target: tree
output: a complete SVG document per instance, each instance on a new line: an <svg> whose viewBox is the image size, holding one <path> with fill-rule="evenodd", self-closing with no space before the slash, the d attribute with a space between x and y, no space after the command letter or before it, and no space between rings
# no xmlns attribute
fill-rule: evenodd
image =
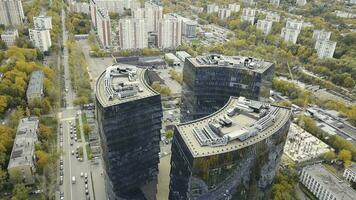
<svg viewBox="0 0 356 200"><path fill-rule="evenodd" d="M3 171L0 167L0 191L2 191L5 186L7 182L7 173L4 169Z"/></svg>
<svg viewBox="0 0 356 200"><path fill-rule="evenodd" d="M167 130L165 134L165 136L168 140L169 139L173 138L173 134L174 134L173 130Z"/></svg>
<svg viewBox="0 0 356 200"><path fill-rule="evenodd" d="M341 150L338 155L338 158L343 161L343 162L346 168L350 163L351 165L351 160L352 156L351 152L348 150Z"/></svg>
<svg viewBox="0 0 356 200"><path fill-rule="evenodd" d="M48 154L45 152L41 150L37 150L39 151L36 151L37 161L37 167L40 174L42 174L44 170L44 168L48 165L49 161Z"/></svg>
<svg viewBox="0 0 356 200"><path fill-rule="evenodd" d="M86 124L83 125L83 130L85 135L88 135L90 133L91 129L90 125L86 123Z"/></svg>
<svg viewBox="0 0 356 200"><path fill-rule="evenodd" d="M327 152L323 155L324 159L330 162L331 161L336 158L336 155L333 151L329 151Z"/></svg>
<svg viewBox="0 0 356 200"><path fill-rule="evenodd" d="M0 113L3 113L6 109L8 104L7 103L7 97L2 95L0 95Z"/></svg>
<svg viewBox="0 0 356 200"><path fill-rule="evenodd" d="M22 183L18 184L16 184L13 190L13 195L12 200L28 200L29 198L29 188L27 187Z"/></svg>

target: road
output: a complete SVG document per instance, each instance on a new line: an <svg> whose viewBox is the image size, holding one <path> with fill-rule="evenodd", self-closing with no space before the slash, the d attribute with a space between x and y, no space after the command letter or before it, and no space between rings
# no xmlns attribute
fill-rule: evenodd
<svg viewBox="0 0 356 200"><path fill-rule="evenodd" d="M64 192L64 199L73 200L82 200L90 198L91 199L107 199L105 189L104 178L102 174L103 172L100 161L98 165L93 165L91 161L87 159L87 153L85 147L87 143L84 138L83 127L80 107L74 106L73 102L76 96L75 91L72 90L69 71L68 58L68 49L66 46L68 36L65 25L65 12L63 8L61 14L62 19L63 41L63 59L65 86L64 98L66 103L66 108L59 112L58 115L59 123L63 125L59 135L60 147L62 148L63 170L64 175L63 178L63 183L59 188L60 192ZM71 127L70 122L74 125L72 128L76 127L76 118L79 119L80 134L82 139L74 142L74 136L72 140L70 132ZM75 155L71 155L73 150L75 152L77 147L83 147L83 161L79 161ZM85 178L80 176L82 172L88 174L88 181L87 185L89 194L86 196L85 189ZM72 182L72 176L76 179L75 183Z"/></svg>

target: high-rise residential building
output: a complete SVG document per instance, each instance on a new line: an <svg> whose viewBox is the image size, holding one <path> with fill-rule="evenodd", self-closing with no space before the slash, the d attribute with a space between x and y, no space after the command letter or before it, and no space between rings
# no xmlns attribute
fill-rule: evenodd
<svg viewBox="0 0 356 200"><path fill-rule="evenodd" d="M240 10L240 5L236 3L233 3L228 5L228 9L232 11L231 12L235 13L233 12L239 12Z"/></svg>
<svg viewBox="0 0 356 200"><path fill-rule="evenodd" d="M241 18L242 21L246 21L251 23L253 26L254 22L256 13L256 10L251 8L247 8L249 7L245 8L244 7L243 12Z"/></svg>
<svg viewBox="0 0 356 200"><path fill-rule="evenodd" d="M209 14L213 13L217 13L219 9L219 6L215 4L210 4L208 5L207 6L207 13Z"/></svg>
<svg viewBox="0 0 356 200"><path fill-rule="evenodd" d="M182 30L182 35L188 38L195 38L196 36L196 29L198 25L197 21L187 18L177 14L169 14L173 17L176 17L180 22L181 20Z"/></svg>
<svg viewBox="0 0 356 200"><path fill-rule="evenodd" d="M48 16L40 15L41 16L33 17L33 21L35 29L52 29L52 17Z"/></svg>
<svg viewBox="0 0 356 200"><path fill-rule="evenodd" d="M29 29L29 33L30 39L36 48L37 48L44 52L50 50L48 49L52 46L51 42L50 31L47 29Z"/></svg>
<svg viewBox="0 0 356 200"><path fill-rule="evenodd" d="M172 145L172 153L171 162L169 199L174 200L191 199L200 200L245 199L270 199L270 195L272 188L274 178L280 162L287 136L291 120L292 113L290 108L283 107L263 102L250 100L240 96L240 97L232 97L216 112L208 116L192 121L176 125Z"/></svg>
<svg viewBox="0 0 356 200"><path fill-rule="evenodd" d="M27 101L29 104L35 100L36 99L41 101L44 95L43 83L44 81L44 75L42 71L35 71L31 73L30 81L29 82L26 93Z"/></svg>
<svg viewBox="0 0 356 200"><path fill-rule="evenodd" d="M264 19L274 22L279 22L280 20L280 15L278 13L274 12L269 12L266 14L266 18Z"/></svg>
<svg viewBox="0 0 356 200"><path fill-rule="evenodd" d="M314 30L313 33L313 37L312 35L313 40L329 40L331 35L331 32L323 30Z"/></svg>
<svg viewBox="0 0 356 200"><path fill-rule="evenodd" d="M234 56L214 55L208 55L191 58L186 58L184 63L183 74L182 99L181 112L181 121L183 122L204 117L216 111L226 104L230 96L244 96L250 99L257 100L265 100L269 98L270 91L274 72L274 65L275 64L254 58Z"/></svg>
<svg viewBox="0 0 356 200"><path fill-rule="evenodd" d="M317 51L318 57L319 58L321 59L326 58L332 58L336 47L337 42L326 40L318 40L317 42L316 40L316 45L315 47Z"/></svg>
<svg viewBox="0 0 356 200"><path fill-rule="evenodd" d="M119 40L120 48L123 49L142 49L148 47L148 41L146 28L145 19L141 18L142 19L126 18L124 19L120 19L119 22Z"/></svg>
<svg viewBox="0 0 356 200"><path fill-rule="evenodd" d="M348 181L352 183L356 183L356 164L352 164L352 165L346 168L345 169L343 175L344 178Z"/></svg>
<svg viewBox="0 0 356 200"><path fill-rule="evenodd" d="M307 166L302 169L300 176L300 181L317 199L322 200L351 200L355 199L356 193L348 184L348 183L343 181L330 172L321 164L316 164L314 165Z"/></svg>
<svg viewBox="0 0 356 200"><path fill-rule="evenodd" d="M279 6L280 2L280 0L269 0L270 3L276 6Z"/></svg>
<svg viewBox="0 0 356 200"><path fill-rule="evenodd" d="M160 20L163 18L163 7L152 2L145 1L145 17L147 25L147 27L146 28L148 32L157 32L158 30Z"/></svg>
<svg viewBox="0 0 356 200"><path fill-rule="evenodd" d="M296 44L297 40L297 39L302 28L303 22L301 22L293 20L287 20L286 25L281 31L281 37L285 40L283 41L294 43L292 44Z"/></svg>
<svg viewBox="0 0 356 200"><path fill-rule="evenodd" d="M31 184L35 183L35 175L36 171L35 160L35 144L38 140L37 134L38 132L38 128L39 122L38 118L34 117L30 117L28 118L24 118L20 119L19 124L17 128L16 135L13 146L8 166L8 171L10 178L10 180L16 182L20 174L23 183L27 184Z"/></svg>
<svg viewBox="0 0 356 200"><path fill-rule="evenodd" d="M257 29L261 30L265 35L268 35L270 32L271 31L273 22L268 20L258 20L257 23Z"/></svg>
<svg viewBox="0 0 356 200"><path fill-rule="evenodd" d="M296 5L298 6L302 6L306 5L307 1L305 0L296 0Z"/></svg>
<svg viewBox="0 0 356 200"><path fill-rule="evenodd" d="M86 2L72 2L70 5L70 10L73 12L80 13L84 13L90 15L91 13L90 8L90 4Z"/></svg>
<svg viewBox="0 0 356 200"><path fill-rule="evenodd" d="M225 8L221 8L218 10L218 14L219 18L224 19L230 17L232 12L231 11L230 9Z"/></svg>
<svg viewBox="0 0 356 200"><path fill-rule="evenodd" d="M24 14L22 5L21 0L0 0L0 24L4 24L6 26L16 26L23 23L24 18Z"/></svg>
<svg viewBox="0 0 356 200"><path fill-rule="evenodd" d="M182 35L182 28L181 21L179 20L175 17L167 15L166 14L164 18L160 20L158 28L158 47L161 48L166 49L171 49L175 48L180 45L181 45Z"/></svg>
<svg viewBox="0 0 356 200"><path fill-rule="evenodd" d="M147 84L148 77L146 69L131 67L124 67L117 65L113 65L100 75L96 83L96 113L101 141L102 150L102 154L107 175L106 180L108 196L111 199L155 199L157 187L157 180L159 157L160 145L159 147L162 115L161 96Z"/></svg>
<svg viewBox="0 0 356 200"><path fill-rule="evenodd" d="M13 45L14 45L15 42L17 37L19 36L18 33L17 29L9 29L5 31L1 34L1 40L3 40L8 48L9 47Z"/></svg>
<svg viewBox="0 0 356 200"><path fill-rule="evenodd" d="M106 9L102 8L97 8L96 18L97 22L97 29L98 37L100 42L103 47L107 48L111 46L111 23L108 12Z"/></svg>
<svg viewBox="0 0 356 200"><path fill-rule="evenodd" d="M97 26L96 11L97 13L97 4L96 0L89 0L90 11L90 15L92 24L92 26L96 28Z"/></svg>

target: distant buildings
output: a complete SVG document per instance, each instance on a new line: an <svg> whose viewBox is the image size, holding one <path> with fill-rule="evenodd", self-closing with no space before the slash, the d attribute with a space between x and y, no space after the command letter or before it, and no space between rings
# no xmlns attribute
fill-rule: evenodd
<svg viewBox="0 0 356 200"><path fill-rule="evenodd" d="M232 13L239 12L240 10L240 5L235 3L232 3L228 5L228 9L231 10Z"/></svg>
<svg viewBox="0 0 356 200"><path fill-rule="evenodd" d="M163 17L163 7L153 3L154 2L150 2L146 1L144 11L145 11L144 16L146 20L147 26L146 28L148 32L153 32L151 31L158 32L159 28L159 24Z"/></svg>
<svg viewBox="0 0 356 200"><path fill-rule="evenodd" d="M249 100L242 97L231 97L219 110L208 116L192 121L176 125L172 145L172 151L170 177L170 185L169 200L194 199L198 200L215 199L269 199L274 178L279 165L288 131L291 120L291 110L285 107L281 107L258 101ZM210 86L208 82L206 86Z"/></svg>
<svg viewBox="0 0 356 200"><path fill-rule="evenodd" d="M14 45L15 42L17 37L19 36L18 33L17 29L9 29L5 31L1 34L1 38L5 43L7 47L9 47L13 45Z"/></svg>
<svg viewBox="0 0 356 200"><path fill-rule="evenodd" d="M261 30L265 35L268 35L270 32L271 31L273 22L268 20L258 20L257 23L257 29Z"/></svg>
<svg viewBox="0 0 356 200"><path fill-rule="evenodd" d="M300 127L296 124L292 123L289 131L286 144L285 143L284 153L295 162L297 162L297 163L306 161L311 160L315 158L317 158L327 152L332 150L332 148Z"/></svg>
<svg viewBox="0 0 356 200"><path fill-rule="evenodd" d="M96 113L101 141L105 171L107 175L106 179L107 185L108 198L113 199L155 199L157 188L157 180L160 145L160 136L162 112L161 99L160 94L154 91L147 83L147 74L145 69L133 67L125 67L114 65L106 69L97 80L96 87Z"/></svg>
<svg viewBox="0 0 356 200"><path fill-rule="evenodd" d="M16 133L16 135L13 146L8 166L8 171L10 178L10 180L14 182L18 181L22 181L26 184L31 184L35 183L35 176L36 170L35 163L36 159L35 154L35 144L38 139L37 137L39 121L38 119L33 117L27 118L21 118Z"/></svg>
<svg viewBox="0 0 356 200"><path fill-rule="evenodd" d="M324 200L353 200L356 195L356 192L345 182L344 182L337 177L326 169L322 164L314 164L316 165L311 165L303 168L300 174L300 181L317 199Z"/></svg>
<svg viewBox="0 0 356 200"><path fill-rule="evenodd" d="M158 28L158 47L164 49L172 49L177 47L181 45L182 39L182 28L181 21L176 18L176 17L165 15L165 17L164 18L160 20Z"/></svg>
<svg viewBox="0 0 356 200"><path fill-rule="evenodd" d="M306 5L307 1L305 0L296 0L296 5L298 6L302 6Z"/></svg>
<svg viewBox="0 0 356 200"><path fill-rule="evenodd" d="M219 8L218 13L219 18L222 19L228 18L230 17L232 12L231 11L230 9L224 8Z"/></svg>
<svg viewBox="0 0 356 200"><path fill-rule="evenodd" d="M279 22L280 20L280 15L278 13L272 12L268 12L266 15L266 20L268 20L274 22Z"/></svg>
<svg viewBox="0 0 356 200"><path fill-rule="evenodd" d="M207 55L193 58L186 58L183 71L182 102L181 111L181 121L183 122L204 117L216 111L226 104L230 96L244 96L256 100L263 100L268 99L272 83L272 79L274 72L274 65L275 64L254 58L234 56L214 55Z"/></svg>
<svg viewBox="0 0 356 200"><path fill-rule="evenodd" d="M42 71L35 71L31 73L31 75L30 80L28 85L26 94L27 100L27 101L29 104L35 100L35 99L42 100L43 96L44 96L43 83L44 75Z"/></svg>
<svg viewBox="0 0 356 200"><path fill-rule="evenodd" d="M282 27L281 36L284 40L284 41L294 43L292 44L296 44L297 40L297 39L302 28L302 26L303 22L296 21L292 20L287 20L286 25L283 29Z"/></svg>
<svg viewBox="0 0 356 200"><path fill-rule="evenodd" d="M332 58L336 47L337 42L329 41L331 34L332 33L324 30L314 30L313 34L313 38L315 41L315 48L317 51L318 56L320 59L327 58Z"/></svg>
<svg viewBox="0 0 356 200"><path fill-rule="evenodd" d="M242 12L241 20L244 22L245 21L249 22L252 26L254 23L256 12L256 10L251 8L244 8Z"/></svg>
<svg viewBox="0 0 356 200"><path fill-rule="evenodd" d="M122 14L128 9L135 9L140 7L140 5L139 1L135 0L90 0L89 5L90 3L91 17L92 21L95 26L95 14L97 9L100 8L108 10L108 12L110 12Z"/></svg>
<svg viewBox="0 0 356 200"><path fill-rule="evenodd" d="M215 13L217 13L219 9L219 6L216 4L211 4L207 5L207 10L206 10L208 14Z"/></svg>
<svg viewBox="0 0 356 200"><path fill-rule="evenodd" d="M86 2L73 2L70 4L70 8L72 12L81 13L87 14L90 15L91 13L90 8L90 4Z"/></svg>
<svg viewBox="0 0 356 200"><path fill-rule="evenodd" d="M276 6L279 6L280 2L280 0L269 0L270 3Z"/></svg>
<svg viewBox="0 0 356 200"><path fill-rule="evenodd" d="M102 8L98 8L96 14L97 32L99 40L101 44L104 48L107 48L111 46L111 22L109 17L108 10Z"/></svg>
<svg viewBox="0 0 356 200"><path fill-rule="evenodd" d="M145 21L143 18L139 19L129 18L119 19L119 38L120 48L123 49L141 49L146 48L148 47L148 43L146 26Z"/></svg>
<svg viewBox="0 0 356 200"><path fill-rule="evenodd" d="M52 17L48 16L41 15L33 18L34 28L37 29L52 29Z"/></svg>
<svg viewBox="0 0 356 200"><path fill-rule="evenodd" d="M348 181L352 183L356 183L356 164L352 164L352 165L346 168L345 169L343 175L344 178Z"/></svg>
<svg viewBox="0 0 356 200"><path fill-rule="evenodd" d="M29 29L29 33L30 39L36 48L37 48L44 52L49 50L49 49L52 45L51 41L50 32L48 29Z"/></svg>
<svg viewBox="0 0 356 200"><path fill-rule="evenodd" d="M22 5L21 0L0 0L0 24L4 24L6 26L16 26L22 24L24 19L24 14Z"/></svg>
<svg viewBox="0 0 356 200"><path fill-rule="evenodd" d="M356 14L349 12L337 10L336 9L335 13L337 17L344 18L356 18Z"/></svg>

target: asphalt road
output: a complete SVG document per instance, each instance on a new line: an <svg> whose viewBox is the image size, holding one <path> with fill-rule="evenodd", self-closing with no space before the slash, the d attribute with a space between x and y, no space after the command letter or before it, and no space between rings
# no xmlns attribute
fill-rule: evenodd
<svg viewBox="0 0 356 200"><path fill-rule="evenodd" d="M103 175L103 171L101 166L101 162L99 160L99 165L94 165L91 161L87 159L87 153L85 148L86 142L85 143L81 119L81 112L79 107L75 107L73 103L76 95L74 90L72 91L69 73L68 58L68 50L65 45L67 41L68 37L64 24L65 20L65 12L63 9L61 14L62 18L63 42L64 49L63 50L63 60L65 84L65 91L64 96L66 103L66 107L62 111L58 113L58 118L62 126L59 136L59 143L62 151L63 167L63 183L59 188L60 192L64 192L64 199L74 200L78 200L93 199L107 199L105 189L105 183ZM71 127L70 122L73 124L72 128L76 127L75 123L78 116L79 119L81 130L80 134L82 139L74 142L74 137L75 133L73 133L73 139L71 139L70 131ZM76 157L75 152L72 156L72 151L76 151L76 147L83 147L83 161L79 161ZM81 173L88 175L87 185L88 195L86 195L85 178L81 177ZM74 184L71 177L75 177L75 182Z"/></svg>

